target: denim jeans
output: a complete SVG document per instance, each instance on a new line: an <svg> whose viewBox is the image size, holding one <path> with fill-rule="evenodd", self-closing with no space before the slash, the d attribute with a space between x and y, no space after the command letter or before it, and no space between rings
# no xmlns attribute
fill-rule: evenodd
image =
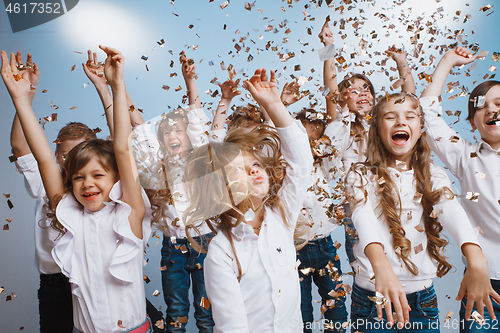
<svg viewBox="0 0 500 333"><path fill-rule="evenodd" d="M500 315L500 307L497 303L492 300L494 311L497 318L493 321L486 308L484 308L484 315L485 323L482 327L472 319L469 321L465 320L465 308L467 303L467 299L463 297L460 312L460 332L464 333L489 332L496 332L500 331L500 325L499 321ZM496 292L500 294L500 280L490 280L493 288ZM476 310L475 304L473 310Z"/></svg>
<svg viewBox="0 0 500 333"><path fill-rule="evenodd" d="M351 219L350 218L350 208L348 203L343 205L345 217L342 221L341 225L344 225L345 231L345 248L348 259L351 265L356 259L354 254L353 247L358 241L357 237L354 236L356 231ZM354 268L352 268L352 269L354 273Z"/></svg>
<svg viewBox="0 0 500 333"><path fill-rule="evenodd" d="M406 295L411 311L409 312L410 318L409 324L406 324L402 329L397 328L396 322L391 328L388 324L385 309L383 312L383 320L377 320L377 311L374 302L368 299L368 296L374 296L375 292L364 289L354 283L351 298L351 321L350 323L352 332L375 332L379 333L388 332L408 332L431 333L440 332L439 313L437 302L437 297L433 285L428 288L412 293Z"/></svg>
<svg viewBox="0 0 500 333"><path fill-rule="evenodd" d="M40 324L40 333L70 333L73 328L73 316L72 299L71 286L68 278L61 273L54 274L40 274L40 286L38 292Z"/></svg>
<svg viewBox="0 0 500 333"><path fill-rule="evenodd" d="M304 332L312 332L313 323L312 288L312 280L314 282L322 299L322 304L326 306L327 300L334 300L335 302L332 308L328 308L324 315L324 323L329 325L329 328L334 328L334 330L325 329L325 332L343 332L342 323L347 321L347 313L345 307L345 293L338 297L329 296L328 293L334 290L341 293L344 292L341 281L334 281L330 276L330 271L327 267L330 261L337 269L338 277L342 275L340 265L340 261L337 255L337 250L333 245L331 236L308 242L303 248L298 251L297 256L301 263L299 267L299 273L301 293L301 308L304 325ZM310 273L304 274L302 270L307 268L311 268Z"/></svg>
<svg viewBox="0 0 500 333"><path fill-rule="evenodd" d="M208 300L205 288L203 266L206 255L196 251L191 247L187 238L177 238L174 244L169 237L164 237L163 244L161 251L162 257L161 262L161 266L167 269L162 269L162 285L164 298L167 306L166 313L165 327L167 332L185 332L189 310L189 290L192 279L192 286L194 302L193 305L195 310L194 315L199 332L213 332L213 328L214 324L212 316L211 309L206 309L200 304L203 298ZM207 246L207 240L212 236L212 234L203 235L203 242L205 249ZM200 237L195 237L196 242L200 242Z"/></svg>

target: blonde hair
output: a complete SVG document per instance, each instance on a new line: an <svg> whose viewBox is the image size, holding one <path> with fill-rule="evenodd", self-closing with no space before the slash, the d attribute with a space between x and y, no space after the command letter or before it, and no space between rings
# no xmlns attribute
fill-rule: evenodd
<svg viewBox="0 0 500 333"><path fill-rule="evenodd" d="M388 153L379 135L379 125L382 118L381 112L389 102L386 97L377 103L373 110L373 116L370 120L370 126L367 151L367 161L363 163L358 163L352 166L349 172L364 173L367 167L375 169L379 179L385 180L379 182L381 189L379 207L387 222L389 231L393 238L393 248L398 256L413 275L418 275L418 268L409 258L412 249L410 240L406 238L401 222L401 199L394 182L388 169L388 165L391 161ZM438 263L437 276L441 277L448 273L452 266L447 260L444 254L444 249L448 241L440 237L443 227L432 214L434 206L444 196L448 199L453 199L453 193L447 186L436 190L432 190L432 175L430 169L431 161L431 152L426 140L426 133L424 132L415 144L407 168L413 168L417 193L421 195L425 231L427 238L427 250L431 258ZM390 95L390 100L403 100L409 102L422 114L422 110L417 97L412 94L404 92ZM420 117L422 129L424 124L424 117ZM397 196L393 196L396 191Z"/></svg>
<svg viewBox="0 0 500 333"><path fill-rule="evenodd" d="M188 231L191 227L201 236L198 228L201 223L206 223L215 235L220 230L228 239L235 255L238 269L238 282L241 278L242 272L240 263L235 250L232 233L232 229L240 224L243 220L243 212L252 206L247 196L240 204L235 204L224 168L241 153L248 153L254 156L265 170L269 178L269 190L263 201L262 205L267 207L278 208L285 224L290 225L286 220L282 204L278 196L286 170L286 162L281 156L281 143L277 132L272 128L266 125L260 125L248 133L238 128L230 130L222 143L210 143L195 150L189 158L185 171L186 191L191 205L185 211L190 213L185 216L186 233L194 249L199 252L205 252L204 248L190 236Z"/></svg>

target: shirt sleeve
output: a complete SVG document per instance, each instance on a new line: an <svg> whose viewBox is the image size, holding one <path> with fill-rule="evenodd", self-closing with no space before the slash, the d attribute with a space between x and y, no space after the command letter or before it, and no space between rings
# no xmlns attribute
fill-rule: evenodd
<svg viewBox="0 0 500 333"><path fill-rule="evenodd" d="M333 144L339 153L339 158L343 158L342 157L349 146L350 142L351 121L353 116L349 111L343 111L339 106L337 109L338 113L337 117L327 126L325 130L325 134L331 138Z"/></svg>
<svg viewBox="0 0 500 333"><path fill-rule="evenodd" d="M305 199L307 187L309 186L313 160L308 138L305 129L300 121L296 120L289 126L285 128L276 128L282 144L281 149L282 154L287 163L286 171L286 175L283 181L279 196L287 213L291 227L294 228L297 221L299 212Z"/></svg>
<svg viewBox="0 0 500 333"><path fill-rule="evenodd" d="M368 178L354 172L349 172L346 179L346 194L349 199L350 205L352 212L351 218L359 237L359 245L364 252L365 247L372 243L378 243L384 246L382 236L381 238L378 231L385 227L380 224L379 220L375 214L373 203L368 192L368 188L370 185L368 182Z"/></svg>
<svg viewBox="0 0 500 333"><path fill-rule="evenodd" d="M37 199L43 198L45 195L45 189L43 185L42 179L39 171L37 161L31 153L26 155L19 157L15 163L18 171L24 176L24 180L26 189L28 193L32 198Z"/></svg>
<svg viewBox="0 0 500 333"><path fill-rule="evenodd" d="M340 150L335 144L336 140L335 131L340 129L336 127L336 122L334 121L326 126L324 134L330 139L330 143L332 151L332 154L324 157L321 160L321 166L323 169L327 181L330 181L340 176L342 167L341 155Z"/></svg>
<svg viewBox="0 0 500 333"><path fill-rule="evenodd" d="M157 139L155 134L151 130L151 124L146 123L133 127L132 134L134 139L134 143L143 154L149 152L153 153L157 153L159 149L159 143Z"/></svg>
<svg viewBox="0 0 500 333"><path fill-rule="evenodd" d="M450 234L459 248L466 243L471 243L479 245L478 239L471 225L467 214L456 198L451 199L451 200L443 196L439 202L434 206L434 210L438 212L437 220L442 224L444 229ZM437 189L445 187L451 188L451 183L446 173L441 167L433 166L432 172L433 184L434 189Z"/></svg>
<svg viewBox="0 0 500 333"><path fill-rule="evenodd" d="M437 156L447 167L454 176L461 179L464 171L463 163L468 149L471 144L462 138L451 128L447 125L444 119L440 116L441 110L437 97L424 97L419 100L424 111L427 129L427 141L431 149Z"/></svg>
<svg viewBox="0 0 500 333"><path fill-rule="evenodd" d="M208 297L212 307L212 313L215 325L214 332L235 333L249 332L248 324L244 301L241 292L240 286L233 268L232 260L222 247L217 242L214 238L209 246L208 253L204 261L204 273L205 285Z"/></svg>
<svg viewBox="0 0 500 333"><path fill-rule="evenodd" d="M189 122L187 127L186 132L191 142L192 148L197 148L202 146L208 143L208 138L206 133L209 129L209 125L210 121L203 109L192 109L187 112L187 117Z"/></svg>

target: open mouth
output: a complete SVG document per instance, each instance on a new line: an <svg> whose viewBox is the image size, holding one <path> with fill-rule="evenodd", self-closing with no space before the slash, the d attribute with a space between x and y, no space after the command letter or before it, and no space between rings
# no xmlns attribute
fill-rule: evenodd
<svg viewBox="0 0 500 333"><path fill-rule="evenodd" d="M84 193L82 196L87 200L92 200L98 195L99 195L100 192L93 192L89 193Z"/></svg>
<svg viewBox="0 0 500 333"><path fill-rule="evenodd" d="M500 120L499 118L500 110L496 112L491 120L486 123L488 125L495 125L500 126Z"/></svg>
<svg viewBox="0 0 500 333"><path fill-rule="evenodd" d="M360 100L362 101L358 101L357 104L360 105L366 105L371 106L371 103L367 100Z"/></svg>
<svg viewBox="0 0 500 333"><path fill-rule="evenodd" d="M397 131L391 137L393 142L398 145L404 145L409 139L409 135L407 132L403 131Z"/></svg>
<svg viewBox="0 0 500 333"><path fill-rule="evenodd" d="M176 151L176 150L180 149L181 146L180 143L174 143L176 144L171 144L170 147L172 151Z"/></svg>

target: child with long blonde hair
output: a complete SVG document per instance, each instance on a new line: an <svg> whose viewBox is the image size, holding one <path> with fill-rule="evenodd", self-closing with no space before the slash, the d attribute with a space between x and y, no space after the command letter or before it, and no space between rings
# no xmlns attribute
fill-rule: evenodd
<svg viewBox="0 0 500 333"><path fill-rule="evenodd" d="M269 81L265 69L258 69L246 85L256 101L266 109L275 125L276 131L262 124L248 133L236 128L229 132L223 143L211 143L197 150L190 158L185 174L191 206L187 224L197 228L199 221L204 221L217 233L210 243L205 263L205 280L208 296L212 306L216 332L274 332L278 331L301 332L300 293L294 244L294 230L312 167L312 159L306 133L303 127L292 118L281 101L273 70Z"/></svg>
<svg viewBox="0 0 500 333"><path fill-rule="evenodd" d="M147 317L142 267L144 263L143 254L151 228L148 199L136 182L137 170L131 158L131 150L129 146L130 126L123 74L124 58L117 50L100 46L108 55L104 68L104 73L113 93L115 135L113 142L95 139L82 142L70 151L67 157L62 176L51 154L50 147L31 108L28 96L31 88L27 72L19 74L19 68L9 64L5 51L1 52L2 63L1 74L14 103L29 146L38 163L50 207L56 214L56 222L64 232L52 251L52 256L63 272L70 279L73 297L74 332L152 332L151 324Z"/></svg>
<svg viewBox="0 0 500 333"><path fill-rule="evenodd" d="M353 248L357 260L354 268L356 272L352 295L351 321L356 324L355 330L362 332L395 330L393 314L394 309L400 331L413 331L417 328L426 332L439 332L437 298L432 283L432 277L443 277L452 267L444 255L444 248L448 242L440 236L443 228L451 235L470 264L479 261L480 265L472 264L462 280L462 287L469 292L469 302L481 302L489 296L480 283L487 274L487 269L484 265L484 256L464 211L450 190L451 184L444 170L432 164L423 126L423 115L418 99L413 95L404 93L390 95L378 102L374 109L370 124L366 163L354 165L346 177L346 192L352 208L352 219L359 235L359 241ZM383 307L385 311L384 321L379 322L383 317Z"/></svg>

